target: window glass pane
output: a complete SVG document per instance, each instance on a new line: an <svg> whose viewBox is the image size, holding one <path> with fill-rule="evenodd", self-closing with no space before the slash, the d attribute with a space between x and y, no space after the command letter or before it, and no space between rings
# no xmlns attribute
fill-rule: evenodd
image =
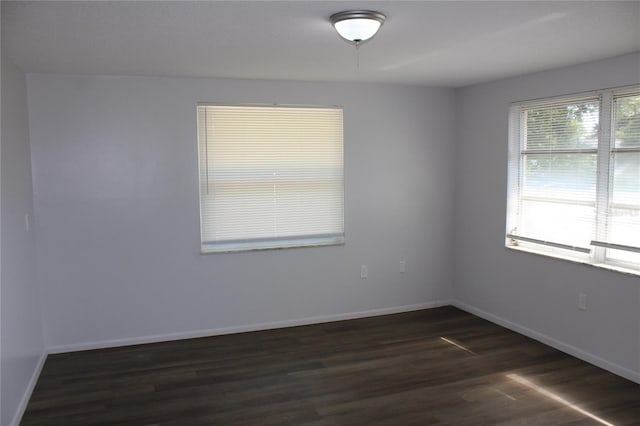
<svg viewBox="0 0 640 426"><path fill-rule="evenodd" d="M521 228L516 233L532 238L580 247L589 247L594 232L595 210L593 206L568 204L557 202L549 202L534 200L523 200L521 204Z"/></svg>
<svg viewBox="0 0 640 426"><path fill-rule="evenodd" d="M607 232L607 242L635 247L640 247L640 151L640 94L616 97L614 103L614 149L623 150L611 153L611 204L608 211ZM607 259L634 265L640 265L640 253L625 250L607 249L606 254Z"/></svg>
<svg viewBox="0 0 640 426"><path fill-rule="evenodd" d="M554 198L566 200L586 201L590 202L595 201L597 154L526 154L524 158L523 182L522 186L523 196L532 197Z"/></svg>
<svg viewBox="0 0 640 426"><path fill-rule="evenodd" d="M609 240L613 243L638 247L640 247L640 209L631 209L615 208L609 210Z"/></svg>
<svg viewBox="0 0 640 426"><path fill-rule="evenodd" d="M640 152L620 152L612 154L613 174L613 187L612 202L615 204L620 204L640 207Z"/></svg>
<svg viewBox="0 0 640 426"><path fill-rule="evenodd" d="M530 107L526 109L525 130L525 149L529 150L570 149L597 149L598 140L599 101L595 100L590 101L555 105L544 105L537 107Z"/></svg>
<svg viewBox="0 0 640 426"><path fill-rule="evenodd" d="M623 250L607 249L607 259L619 262L624 262L629 264L628 267L635 267L632 265L640 265L640 253L637 253Z"/></svg>
<svg viewBox="0 0 640 426"><path fill-rule="evenodd" d="M617 97L615 104L615 148L640 148L640 95L633 96Z"/></svg>

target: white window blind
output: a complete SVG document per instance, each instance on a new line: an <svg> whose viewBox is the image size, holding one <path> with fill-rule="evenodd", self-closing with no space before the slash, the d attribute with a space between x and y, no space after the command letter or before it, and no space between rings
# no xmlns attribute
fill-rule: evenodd
<svg viewBox="0 0 640 426"><path fill-rule="evenodd" d="M590 242L595 234L596 174L599 108L599 98L587 98L536 104L517 108L517 124L520 142L519 151L520 160L512 165L518 169L519 182L515 182L519 195L513 222L512 234L589 251Z"/></svg>
<svg viewBox="0 0 640 426"><path fill-rule="evenodd" d="M633 93L627 93L613 96L613 124L612 141L609 160L611 169L610 178L610 197L607 212L607 225L605 235L605 246L607 259L627 263L632 263L640 265L640 90ZM613 247L621 247L626 248L621 250Z"/></svg>
<svg viewBox="0 0 640 426"><path fill-rule="evenodd" d="M237 106L197 105L200 179L201 239L203 252L230 251L301 246L339 244L344 242L343 114L342 108L320 107Z"/></svg>
<svg viewBox="0 0 640 426"><path fill-rule="evenodd" d="M607 264L640 271L640 90L636 88L623 91L610 90L575 96L519 103L512 105L510 115L509 189L507 212L507 246L532 248L545 254L571 257L596 264Z"/></svg>

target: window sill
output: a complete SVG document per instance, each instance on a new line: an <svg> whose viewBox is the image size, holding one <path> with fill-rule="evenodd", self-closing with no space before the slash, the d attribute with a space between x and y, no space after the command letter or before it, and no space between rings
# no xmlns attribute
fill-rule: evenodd
<svg viewBox="0 0 640 426"><path fill-rule="evenodd" d="M538 250L532 247L512 246L505 246L505 249L512 250L516 252L522 252L559 260L573 262L601 269L613 271L627 275L636 276L640 276L640 270L633 269L611 264L596 263L589 260L576 258L556 253L552 253L542 250Z"/></svg>
<svg viewBox="0 0 640 426"><path fill-rule="evenodd" d="M254 251L273 250L277 250L293 248L299 248L333 246L344 245L345 241L343 236L335 236L337 237L300 238L285 240L249 241L242 243L237 242L222 244L203 243L201 247L201 254L233 253Z"/></svg>

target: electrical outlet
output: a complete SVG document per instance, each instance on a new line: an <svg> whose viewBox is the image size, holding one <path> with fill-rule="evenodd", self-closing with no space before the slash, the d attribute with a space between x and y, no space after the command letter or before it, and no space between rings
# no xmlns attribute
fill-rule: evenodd
<svg viewBox="0 0 640 426"><path fill-rule="evenodd" d="M362 279L366 279L368 276L368 266L366 265L361 265L361 271L360 278Z"/></svg>
<svg viewBox="0 0 640 426"><path fill-rule="evenodd" d="M406 261L403 261L403 260L399 262L399 272L401 273L405 273L406 271Z"/></svg>
<svg viewBox="0 0 640 426"><path fill-rule="evenodd" d="M587 308L587 295L584 293L579 293L578 298L578 308L581 310L586 310Z"/></svg>

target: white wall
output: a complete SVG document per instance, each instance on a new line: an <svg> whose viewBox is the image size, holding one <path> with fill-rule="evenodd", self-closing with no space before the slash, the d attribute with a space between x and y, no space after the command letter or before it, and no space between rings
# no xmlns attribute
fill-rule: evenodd
<svg viewBox="0 0 640 426"><path fill-rule="evenodd" d="M504 249L507 166L508 104L516 101L640 83L640 54L632 54L601 61L468 87L457 91L456 115L458 119L456 154L457 170L456 195L455 296L462 306L478 314L505 324L634 380L640 381L640 281L638 277L520 252ZM588 311L579 311L577 305L579 291L588 294Z"/></svg>
<svg viewBox="0 0 640 426"><path fill-rule="evenodd" d="M451 299L453 241L451 237L454 179L454 90L361 84L340 84L135 77L70 76L34 74L27 78L38 240L39 274L42 283L46 345L54 351L295 323L422 307ZM260 103L344 105L346 190L346 246L200 256L195 108L196 102ZM369 279L360 280L360 264L369 265ZM407 273L398 273L398 261L406 260Z"/></svg>
<svg viewBox="0 0 640 426"><path fill-rule="evenodd" d="M1 405L0 424L9 425L21 414L43 361L44 349L40 298L36 278L36 251L33 229L27 232L25 224L25 213L29 213L31 225L33 221L32 202L33 198L28 130L25 76L11 64L8 58L2 57L2 82L1 183L1 268L0 281L1 303L0 311L1 317L0 367L1 371Z"/></svg>

